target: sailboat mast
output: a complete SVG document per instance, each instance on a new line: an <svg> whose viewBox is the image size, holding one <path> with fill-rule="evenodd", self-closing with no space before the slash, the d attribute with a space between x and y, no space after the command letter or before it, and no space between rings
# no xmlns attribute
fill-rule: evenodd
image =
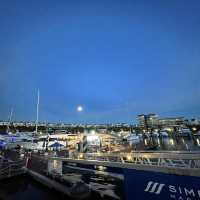
<svg viewBox="0 0 200 200"><path fill-rule="evenodd" d="M37 100L37 110L36 123L36 132L35 130L36 134L37 135L38 130L38 126L39 112L39 108L40 94L38 89Z"/></svg>
<svg viewBox="0 0 200 200"><path fill-rule="evenodd" d="M10 112L9 119L9 125L11 122L13 113L13 109L12 107Z"/></svg>
<svg viewBox="0 0 200 200"><path fill-rule="evenodd" d="M11 108L9 118L9 122L7 126L7 131L8 133L11 125L11 124L13 113L13 108Z"/></svg>

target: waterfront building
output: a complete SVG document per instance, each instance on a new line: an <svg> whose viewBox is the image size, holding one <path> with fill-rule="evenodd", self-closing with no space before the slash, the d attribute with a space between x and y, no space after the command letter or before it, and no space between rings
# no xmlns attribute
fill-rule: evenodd
<svg viewBox="0 0 200 200"><path fill-rule="evenodd" d="M196 118L192 118L194 119L188 120L187 119L186 124L191 125L200 125L200 119Z"/></svg>
<svg viewBox="0 0 200 200"><path fill-rule="evenodd" d="M180 126L184 125L185 121L184 117L170 117L166 118L160 118L158 121L159 126L162 127L173 127Z"/></svg>
<svg viewBox="0 0 200 200"><path fill-rule="evenodd" d="M157 128L158 124L158 115L154 114L155 113L151 113L149 114L141 114L137 116L137 120L139 121L139 125L137 125L141 128L145 128L143 129L147 130L154 128Z"/></svg>
<svg viewBox="0 0 200 200"><path fill-rule="evenodd" d="M155 114L151 113L149 114L144 114L138 115L137 119L139 123L138 126L138 127L144 129L146 131L148 131L152 129L159 129L168 128L179 127L184 126L186 121L185 121L184 117L175 117L159 118L159 116Z"/></svg>

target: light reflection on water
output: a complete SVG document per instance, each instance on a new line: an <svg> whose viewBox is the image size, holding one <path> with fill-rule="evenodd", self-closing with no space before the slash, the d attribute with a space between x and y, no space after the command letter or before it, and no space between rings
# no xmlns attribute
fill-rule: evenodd
<svg viewBox="0 0 200 200"><path fill-rule="evenodd" d="M103 174L98 171L95 172L80 170L67 167L69 166L65 164L63 166L63 174L67 175L71 175L70 174L79 179L87 184L89 184L93 189L95 191L104 199L108 198L109 199L124 199L124 194L123 190L124 186L123 180L117 177L113 177L108 175L109 174Z"/></svg>
<svg viewBox="0 0 200 200"><path fill-rule="evenodd" d="M73 200L73 199L60 193L48 188L45 186L37 182L28 176L21 176L17 177L13 178L15 179L11 179L0 181L0 200L52 200ZM119 188L119 184L113 180L109 179L109 178L97 176L93 175L94 176L88 177L84 176L84 181L87 182L90 180L95 184L96 182L96 187L98 187L101 191L102 189L102 194L104 194L106 190L110 188L110 191L115 190L114 188ZM88 200L91 200L96 199L94 200L111 199L106 195L102 196L95 194L97 193L92 193ZM122 190L118 190L118 194L120 191ZM121 197L121 194L118 195ZM77 175L79 174L77 171ZM112 185L109 183L113 183Z"/></svg>

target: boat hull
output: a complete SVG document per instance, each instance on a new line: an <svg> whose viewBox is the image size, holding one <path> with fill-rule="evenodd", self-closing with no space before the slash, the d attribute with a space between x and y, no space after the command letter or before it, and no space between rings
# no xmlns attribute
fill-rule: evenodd
<svg viewBox="0 0 200 200"><path fill-rule="evenodd" d="M140 200L142 199L155 200L181 199L191 200L200 199L200 177L187 176L181 175L183 176L177 175L157 172L129 169L124 169L124 182L125 194L126 200L133 200L131 199Z"/></svg>
<svg viewBox="0 0 200 200"><path fill-rule="evenodd" d="M97 165L93 164L73 163L65 162L64 166L71 166L70 168L78 169L81 171L88 171L88 173L93 173L102 175L110 176L114 178L116 183L119 183L115 187L117 188L120 184L122 188L119 190L123 191L119 194L119 199L133 200L144 200L142 199L155 200L182 199L191 200L200 199L200 169L192 169L194 173L186 173L184 169L173 168L173 169L154 167L141 165L135 166L130 167L122 164L121 167L107 166L103 168L103 172L101 169L99 172ZM116 193L116 188L112 190Z"/></svg>

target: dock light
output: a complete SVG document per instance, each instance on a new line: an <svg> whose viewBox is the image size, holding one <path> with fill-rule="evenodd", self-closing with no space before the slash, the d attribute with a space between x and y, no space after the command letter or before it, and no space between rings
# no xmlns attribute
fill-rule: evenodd
<svg viewBox="0 0 200 200"><path fill-rule="evenodd" d="M195 127L193 127L192 130L195 131L198 129Z"/></svg>
<svg viewBox="0 0 200 200"><path fill-rule="evenodd" d="M198 146L200 146L200 141L197 137L196 141Z"/></svg>
<svg viewBox="0 0 200 200"><path fill-rule="evenodd" d="M79 157L79 159L83 159L83 154L80 154Z"/></svg>
<svg viewBox="0 0 200 200"><path fill-rule="evenodd" d="M174 140L173 139L169 139L171 140L169 141L171 145L174 145Z"/></svg>
<svg viewBox="0 0 200 200"><path fill-rule="evenodd" d="M105 171L106 167L102 166L98 166L98 169L101 171Z"/></svg>
<svg viewBox="0 0 200 200"><path fill-rule="evenodd" d="M127 158L128 162L129 161L132 159L131 155L128 155Z"/></svg>

